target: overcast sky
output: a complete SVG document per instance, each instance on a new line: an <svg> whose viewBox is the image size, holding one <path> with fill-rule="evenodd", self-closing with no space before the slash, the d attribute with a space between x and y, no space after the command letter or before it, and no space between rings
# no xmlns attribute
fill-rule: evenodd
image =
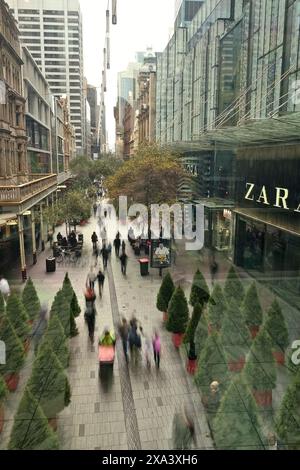
<svg viewBox="0 0 300 470"><path fill-rule="evenodd" d="M114 148L115 134L115 127L113 115L113 108L117 99L117 73L127 68L128 62L134 60L135 52L143 50L151 46L156 51L162 51L167 44L174 21L174 0L118 0L118 24L114 26L110 21L111 35L111 70L108 71L106 101L107 111L107 124L110 148ZM100 87L103 64L103 57L102 52L105 45L105 33L107 0L80 0L83 17L84 63L85 74L90 84Z"/></svg>

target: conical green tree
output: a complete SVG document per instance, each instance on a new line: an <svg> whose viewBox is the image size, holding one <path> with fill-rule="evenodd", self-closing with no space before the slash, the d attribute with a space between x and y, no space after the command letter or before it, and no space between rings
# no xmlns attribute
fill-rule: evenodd
<svg viewBox="0 0 300 470"><path fill-rule="evenodd" d="M31 279L32 278L29 278L22 293L22 301L26 311L29 320L34 321L38 315L41 309L41 305L34 285Z"/></svg>
<svg viewBox="0 0 300 470"><path fill-rule="evenodd" d="M188 344L189 342L189 359L196 359L195 342L195 335L196 329L200 321L203 310L203 306L198 303L194 306L193 312L188 324L185 334L184 339L184 343Z"/></svg>
<svg viewBox="0 0 300 470"><path fill-rule="evenodd" d="M210 327L212 331L220 331L222 324L223 319L225 315L227 306L224 294L222 289L219 284L215 284L210 298L208 304L208 320Z"/></svg>
<svg viewBox="0 0 300 470"><path fill-rule="evenodd" d="M272 342L270 337L266 330L263 327L253 342L247 360L244 370L244 376L247 383L252 390L263 391L275 389L276 384L276 371L275 362L272 353Z"/></svg>
<svg viewBox="0 0 300 470"><path fill-rule="evenodd" d="M172 278L170 273L168 272L164 277L159 291L157 297L157 301L156 305L158 310L162 312L167 312L169 303L174 292L175 288Z"/></svg>
<svg viewBox="0 0 300 470"><path fill-rule="evenodd" d="M300 450L300 370L298 367L298 371L291 383L287 389L282 401L276 420L276 430L280 439L289 450Z"/></svg>
<svg viewBox="0 0 300 470"><path fill-rule="evenodd" d="M55 297L51 308L50 317L51 319L51 316L56 314L58 317L63 327L64 331L65 334L67 338L71 337L71 322L70 305L67 298L66 299L62 290L59 290Z"/></svg>
<svg viewBox="0 0 300 470"><path fill-rule="evenodd" d="M184 292L179 285L174 292L170 301L168 312L168 320L166 326L167 330L173 333L179 334L183 334L185 332L189 318L189 313L187 301Z"/></svg>
<svg viewBox="0 0 300 470"><path fill-rule="evenodd" d="M48 421L37 400L33 396L27 388L26 388L15 418L8 448L10 450L55 450L59 449L58 439L56 435L49 425Z"/></svg>
<svg viewBox="0 0 300 470"><path fill-rule="evenodd" d="M64 330L58 316L55 314L50 317L47 329L40 345L39 349L43 348L45 342L49 343L52 349L56 355L63 367L63 368L67 368L69 363L69 349L67 343L67 339L65 335Z"/></svg>
<svg viewBox="0 0 300 470"><path fill-rule="evenodd" d="M5 313L5 305L3 296L1 292L0 293L0 323L2 318Z"/></svg>
<svg viewBox="0 0 300 470"><path fill-rule="evenodd" d="M8 393L8 392L5 381L4 380L2 376L0 374L0 408L1 410L1 406L6 397Z"/></svg>
<svg viewBox="0 0 300 470"><path fill-rule="evenodd" d="M57 414L61 412L70 402L70 388L67 377L60 362L51 347L49 343L44 343L42 348L39 348L38 355L34 363L32 373L27 385L28 389L36 399L38 399L40 405L48 419L55 418Z"/></svg>
<svg viewBox="0 0 300 470"><path fill-rule="evenodd" d="M66 273L63 284L63 288L62 289L63 291L70 301L71 311L74 317L75 318L79 316L81 312L81 308L80 308L76 294L72 286L68 273Z"/></svg>
<svg viewBox="0 0 300 470"><path fill-rule="evenodd" d="M24 363L25 354L23 345L20 340L17 336L15 331L10 322L8 317L4 317L2 322L0 326L0 336L1 340L5 343L6 349L6 364L0 364L0 373L4 378L8 377L13 374L18 373L22 367Z"/></svg>
<svg viewBox="0 0 300 470"><path fill-rule="evenodd" d="M263 450L265 440L258 419L258 408L248 387L243 381L240 376L238 376L231 384L222 399L216 416L213 422L213 435L217 450Z"/></svg>
<svg viewBox="0 0 300 470"><path fill-rule="evenodd" d="M242 312L246 323L249 328L254 327L258 327L262 324L263 320L263 314L258 295L256 284L254 281L250 286L246 293L242 306Z"/></svg>
<svg viewBox="0 0 300 470"><path fill-rule="evenodd" d="M273 349L276 351L280 351L284 352L289 344L289 337L287 325L277 300L274 300L272 304L267 313L267 318L265 322L264 327L269 334L272 340Z"/></svg>
<svg viewBox="0 0 300 470"><path fill-rule="evenodd" d="M244 297L244 288L242 283L238 275L233 267L231 267L228 273L227 278L225 284L224 291L227 301L230 301L231 298L235 299L238 303L240 305L242 304Z"/></svg>
<svg viewBox="0 0 300 470"><path fill-rule="evenodd" d="M28 317L25 309L23 304L21 300L17 294L13 293L8 297L6 312L9 319L17 335L23 344L29 339L30 331L30 327L28 323Z"/></svg>
<svg viewBox="0 0 300 470"><path fill-rule="evenodd" d="M248 353L251 342L250 334L242 316L238 304L232 299L231 299L224 319L221 331L221 340L228 362L228 364L233 363L245 358L246 354Z"/></svg>
<svg viewBox="0 0 300 470"><path fill-rule="evenodd" d="M198 303L201 305L208 302L209 298L210 298L209 289L207 285L206 281L200 270L197 270L197 271L194 276L193 282L190 295L190 303L193 307Z"/></svg>
<svg viewBox="0 0 300 470"><path fill-rule="evenodd" d="M205 345L206 341L208 337L208 326L206 317L204 313L205 312L203 312L195 332L195 350L197 357L199 357Z"/></svg>
<svg viewBox="0 0 300 470"><path fill-rule="evenodd" d="M207 340L198 360L198 366L195 381L197 385L205 396L209 395L210 391L210 384L214 381L218 381L222 394L227 388L229 374L224 350L221 343L219 335L216 333L211 334L213 335L208 336Z"/></svg>

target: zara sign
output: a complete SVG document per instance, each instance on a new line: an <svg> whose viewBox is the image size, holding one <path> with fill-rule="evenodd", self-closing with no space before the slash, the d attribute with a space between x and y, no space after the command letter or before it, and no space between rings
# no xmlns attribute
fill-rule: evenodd
<svg viewBox="0 0 300 470"><path fill-rule="evenodd" d="M295 212L300 214L300 200L297 207L290 207L289 198L290 194L288 188L277 187L275 186L272 192L273 194L269 193L265 185L261 186L256 185L255 183L247 182L246 185L245 200L251 201L255 202L259 204L263 204L266 206L271 206L277 208Z"/></svg>

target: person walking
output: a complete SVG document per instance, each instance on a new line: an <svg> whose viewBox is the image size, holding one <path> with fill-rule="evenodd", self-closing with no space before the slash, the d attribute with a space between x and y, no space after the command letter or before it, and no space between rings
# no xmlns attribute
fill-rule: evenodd
<svg viewBox="0 0 300 470"><path fill-rule="evenodd" d="M126 248L126 243L123 239L122 243L121 248L122 246L122 252L125 252Z"/></svg>
<svg viewBox="0 0 300 470"><path fill-rule="evenodd" d="M140 352L142 347L142 343L140 334L138 332L137 326L136 324L132 324L131 329L130 327L128 338L130 350L130 353L133 364L137 365L138 362L140 357Z"/></svg>
<svg viewBox="0 0 300 470"><path fill-rule="evenodd" d="M154 361L156 365L157 369L159 369L160 365L161 347L161 342L160 337L157 331L155 331L154 336L152 342L153 349L154 355Z"/></svg>
<svg viewBox="0 0 300 470"><path fill-rule="evenodd" d="M93 207L94 217L96 217L97 213L97 211L98 207L96 203L94 203Z"/></svg>
<svg viewBox="0 0 300 470"><path fill-rule="evenodd" d="M102 298L104 282L105 280L105 276L101 270L100 268L99 271L97 275L98 284L99 290L99 297Z"/></svg>
<svg viewBox="0 0 300 470"><path fill-rule="evenodd" d="M125 317L123 317L121 322L118 327L118 332L120 337L122 341L123 350L126 361L127 363L128 361L128 340L129 328L128 323Z"/></svg>
<svg viewBox="0 0 300 470"><path fill-rule="evenodd" d="M107 244L106 243L107 237L107 231L105 227L105 225L101 231L102 246L103 245Z"/></svg>
<svg viewBox="0 0 300 470"><path fill-rule="evenodd" d="M116 257L119 258L119 254L120 250L121 242L120 238L115 238L114 243Z"/></svg>
<svg viewBox="0 0 300 470"><path fill-rule="evenodd" d="M50 244L50 248L52 249L53 243L53 230L49 229L48 232L48 240Z"/></svg>
<svg viewBox="0 0 300 470"><path fill-rule="evenodd" d="M174 450L189 450L192 445L192 441L196 446L195 437L195 430L193 421L187 410L185 406L182 406L181 412L174 414L173 425L173 431L172 435L173 443Z"/></svg>
<svg viewBox="0 0 300 470"><path fill-rule="evenodd" d="M103 266L105 270L107 267L109 255L109 252L105 244L104 244L101 251L103 262Z"/></svg>
<svg viewBox="0 0 300 470"><path fill-rule="evenodd" d="M47 328L48 323L47 316L48 308L46 304L42 304L40 312L39 317L35 322L33 326L32 333L32 337L34 345L34 351L35 355L37 354L39 345L44 334Z"/></svg>
<svg viewBox="0 0 300 470"><path fill-rule="evenodd" d="M97 246L98 238L96 233L94 231L91 237L92 242L93 246L93 252L94 254L97 249Z"/></svg>
<svg viewBox="0 0 300 470"><path fill-rule="evenodd" d="M121 265L121 271L123 275L126 275L127 267L128 256L127 255L125 252L126 251L123 251L120 257Z"/></svg>
<svg viewBox="0 0 300 470"><path fill-rule="evenodd" d="M88 287L85 293L86 307L84 316L87 323L89 336L91 343L95 342L94 341L95 321L96 312L95 305L96 296L94 291L92 288Z"/></svg>
<svg viewBox="0 0 300 470"><path fill-rule="evenodd" d="M93 266L92 267L91 265L90 270L87 276L87 280L86 283L87 287L89 287L94 290L94 286L97 276L95 273Z"/></svg>
<svg viewBox="0 0 300 470"><path fill-rule="evenodd" d="M0 291L2 294L5 301L6 303L10 293L10 289L8 281L4 278L2 274L0 276Z"/></svg>

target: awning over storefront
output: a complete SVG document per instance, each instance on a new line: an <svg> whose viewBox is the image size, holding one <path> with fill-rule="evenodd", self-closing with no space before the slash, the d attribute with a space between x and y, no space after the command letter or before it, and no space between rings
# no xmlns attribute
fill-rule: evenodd
<svg viewBox="0 0 300 470"><path fill-rule="evenodd" d="M244 147L251 146L269 145L273 143L286 143L300 141L300 112L293 112L277 117L255 120L251 120L241 123L237 126L225 127L220 127L213 130L206 131L191 141L186 141L174 142L167 145L180 152L220 149L235 149L242 146Z"/></svg>

